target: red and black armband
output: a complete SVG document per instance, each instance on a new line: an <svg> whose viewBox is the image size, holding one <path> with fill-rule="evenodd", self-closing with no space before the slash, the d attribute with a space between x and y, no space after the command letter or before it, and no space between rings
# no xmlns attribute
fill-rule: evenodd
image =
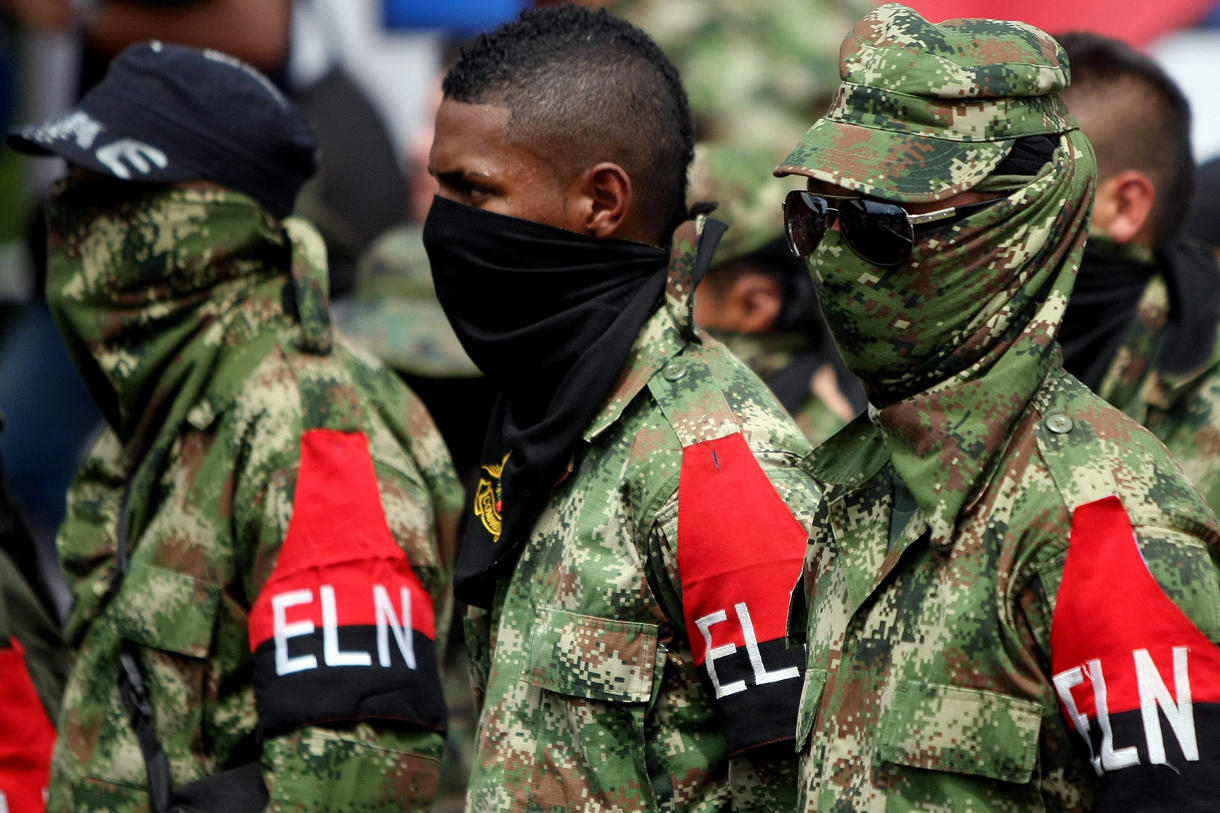
<svg viewBox="0 0 1220 813"><path fill-rule="evenodd" d="M784 642L789 593L799 578L808 536L773 486L740 433L685 447L680 478L677 559L682 586L685 621L696 664L700 666L724 717L726 740L730 754L794 738L805 660L804 649L787 650Z"/></svg>
<svg viewBox="0 0 1220 813"><path fill-rule="evenodd" d="M1078 747L1100 779L1102 811L1211 811L1220 808L1220 651L1161 589L1143 558L1126 511L1116 496L1079 506L1073 514L1070 546L1055 606L1051 638L1053 683L1063 715Z"/></svg>
<svg viewBox="0 0 1220 813"><path fill-rule="evenodd" d="M309 725L372 719L404 722L442 731L447 720L435 652L436 624L432 598L419 581L404 550L395 542L387 522L366 437L362 433L315 429L304 432L291 521L275 568L251 610L249 626L260 736Z"/></svg>

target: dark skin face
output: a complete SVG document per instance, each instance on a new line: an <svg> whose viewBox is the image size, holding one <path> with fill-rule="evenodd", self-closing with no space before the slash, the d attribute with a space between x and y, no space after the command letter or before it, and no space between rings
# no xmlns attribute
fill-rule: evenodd
<svg viewBox="0 0 1220 813"><path fill-rule="evenodd" d="M563 170L529 145L510 141L507 134L510 116L508 108L483 104L466 104L446 99L437 112L435 137L430 155L429 172L438 180L440 196L469 206L573 231L600 239L614 238L659 245L661 236L659 228L644 222L635 204L631 180L624 168L610 162L601 162L580 171Z"/></svg>

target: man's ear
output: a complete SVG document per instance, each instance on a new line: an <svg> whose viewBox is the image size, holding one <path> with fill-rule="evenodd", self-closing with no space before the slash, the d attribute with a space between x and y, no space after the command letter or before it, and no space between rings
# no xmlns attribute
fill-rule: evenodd
<svg viewBox="0 0 1220 813"><path fill-rule="evenodd" d="M747 272L739 276L732 284L726 293L727 309L732 315L734 323L731 328L734 332L748 334L763 333L773 329L783 307L783 294L780 284L767 273Z"/></svg>
<svg viewBox="0 0 1220 813"><path fill-rule="evenodd" d="M613 237L625 239L639 239L636 235L626 233L631 231L630 223L633 206L633 191L630 177L619 165L602 161L576 178L569 195L570 217L583 233L601 239Z"/></svg>
<svg viewBox="0 0 1220 813"><path fill-rule="evenodd" d="M1135 243L1152 248L1155 240L1151 216L1156 194L1155 186L1147 175L1137 170L1125 170L1110 178L1098 187L1092 223L1093 231L1107 234L1119 244Z"/></svg>

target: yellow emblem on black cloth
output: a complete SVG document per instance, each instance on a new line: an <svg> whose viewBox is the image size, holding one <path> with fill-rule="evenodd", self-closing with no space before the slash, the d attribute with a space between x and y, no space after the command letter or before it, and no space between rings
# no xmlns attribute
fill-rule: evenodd
<svg viewBox="0 0 1220 813"><path fill-rule="evenodd" d="M492 537L493 542L498 542L502 531L502 490L501 481L503 470L511 453L510 451L499 465L486 465L481 468L489 476L480 478L474 499L474 511Z"/></svg>

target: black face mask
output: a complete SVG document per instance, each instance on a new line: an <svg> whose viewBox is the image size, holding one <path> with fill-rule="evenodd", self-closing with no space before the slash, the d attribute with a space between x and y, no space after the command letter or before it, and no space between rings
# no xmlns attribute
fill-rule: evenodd
<svg viewBox="0 0 1220 813"><path fill-rule="evenodd" d="M553 227L481 210L436 197L427 219L423 235L439 300L470 358L501 390L485 438L481 477L455 575L455 592L462 601L484 607L490 603L494 572L514 560L587 426L600 409L641 328L662 300L670 253L657 247L620 240L601 240Z"/></svg>

